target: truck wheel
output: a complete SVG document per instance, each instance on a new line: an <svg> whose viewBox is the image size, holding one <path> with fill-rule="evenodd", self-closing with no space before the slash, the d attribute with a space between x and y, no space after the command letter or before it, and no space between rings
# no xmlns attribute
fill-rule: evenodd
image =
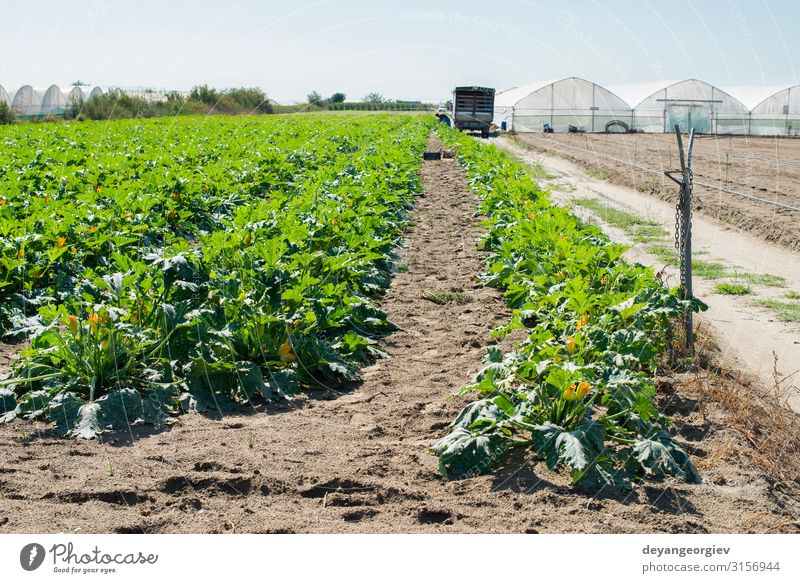
<svg viewBox="0 0 800 583"><path fill-rule="evenodd" d="M489 134L488 130L482 130L481 133L481 137L484 139L488 139L489 135Z"/></svg>

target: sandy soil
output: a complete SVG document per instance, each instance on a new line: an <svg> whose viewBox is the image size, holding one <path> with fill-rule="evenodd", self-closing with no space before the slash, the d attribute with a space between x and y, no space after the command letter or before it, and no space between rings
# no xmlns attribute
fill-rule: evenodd
<svg viewBox="0 0 800 583"><path fill-rule="evenodd" d="M426 161L422 170L426 196L421 198L401 256L408 271L399 271L382 304L400 330L385 341L391 355L364 370L364 382L347 394L326 391L220 418L183 415L169 431L134 426L129 433L106 437L102 442L58 439L40 425L20 421L0 428L0 532L558 532L799 532L800 504L785 494L785 485L759 471L749 457L748 443L726 424L719 407L702 399L703 384L723 380L676 376L659 379L659 405L675 417L675 430L707 481L699 486L670 481L640 485L627 497L611 492L585 493L569 487L564 475L547 471L543 463L519 453L494 474L450 483L436 473L436 459L427 452L465 401L447 397L480 367L479 360L490 341L490 329L507 316L498 292L478 286L473 277L483 269L474 241L479 235L473 195L465 188L463 172L454 160ZM423 291L463 289L472 302L440 306L421 298Z"/></svg>
<svg viewBox="0 0 800 583"><path fill-rule="evenodd" d="M693 168L696 181L719 186L760 198L779 202L800 208L800 139L700 136L695 143ZM552 152L589 168L605 171L608 182L628 187L672 201L677 195L677 186L663 175L663 171L679 168L676 137L665 134L544 134L523 133L516 136L540 151ZM696 211L753 233L766 240L800 251L800 213L699 186L695 188ZM643 171L602 157L596 154L609 156L652 169L654 173Z"/></svg>
<svg viewBox="0 0 800 583"><path fill-rule="evenodd" d="M787 290L800 291L800 254L765 242L756 236L728 227L721 221L699 215L693 215L693 250L697 258L722 264L735 271L752 274L766 274L783 277L787 282L786 288L752 284L753 293L746 296L719 295L714 290L717 281L694 276L694 293L709 305L709 310L699 318L713 330L725 367L758 376L767 386L773 384L776 368L781 378L793 374L781 386L783 393L794 410L800 413L800 378L796 372L800 366L800 324L781 322L773 312L755 303L755 298L784 300ZM674 206L645 194L588 176L579 165L558 156L534 153L514 141L502 138L494 142L527 163L540 165L557 178L541 181L544 186L552 186L554 199L568 205L578 214L600 224L605 232L614 239L631 246L625 256L627 260L654 266L667 277L670 285L679 284L678 272L647 251L650 244L637 243L621 230L605 223L600 217L575 203L573 199L596 198L604 205L613 207L660 224L667 233L659 243L671 247L674 240ZM568 189L559 189L558 183L570 185Z"/></svg>

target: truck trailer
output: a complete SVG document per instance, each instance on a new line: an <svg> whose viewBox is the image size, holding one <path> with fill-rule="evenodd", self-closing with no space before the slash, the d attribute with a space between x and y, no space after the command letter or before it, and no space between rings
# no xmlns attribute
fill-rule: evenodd
<svg viewBox="0 0 800 583"><path fill-rule="evenodd" d="M480 131L483 138L488 137L493 118L495 89L491 88L475 86L466 86L464 87L457 87L453 90L452 107L452 117L455 127L461 131L465 130Z"/></svg>

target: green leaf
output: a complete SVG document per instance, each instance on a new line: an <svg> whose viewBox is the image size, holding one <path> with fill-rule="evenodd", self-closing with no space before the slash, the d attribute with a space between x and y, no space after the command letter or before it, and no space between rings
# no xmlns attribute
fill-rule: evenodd
<svg viewBox="0 0 800 583"><path fill-rule="evenodd" d="M48 417L55 425L55 431L61 435L68 435L74 427L79 416L79 411L86 402L76 394L72 392L64 392L57 395L49 402L46 411Z"/></svg>
<svg viewBox="0 0 800 583"><path fill-rule="evenodd" d="M475 435L464 427L459 427L431 448L432 453L439 456L439 470L442 475L451 479L460 479L485 473L497 464L508 448L502 435L497 433Z"/></svg>
<svg viewBox="0 0 800 583"><path fill-rule="evenodd" d="M101 420L101 404L97 402L87 403L80 407L73 427L68 433L69 435L86 439L92 439L101 433L104 429Z"/></svg>
<svg viewBox="0 0 800 583"><path fill-rule="evenodd" d="M662 477L667 474L675 476L689 483L700 483L702 479L686 453L672 438L666 431L661 430L651 438L638 440L633 447L633 456L646 474L655 477Z"/></svg>
<svg viewBox="0 0 800 583"><path fill-rule="evenodd" d="M94 402L100 406L98 420L104 429L126 429L130 425L142 419L143 411L142 397L138 391L130 388L124 388L110 392Z"/></svg>
<svg viewBox="0 0 800 583"><path fill-rule="evenodd" d="M12 390L4 388L0 388L0 424L11 420L16 417L18 412L15 393Z"/></svg>

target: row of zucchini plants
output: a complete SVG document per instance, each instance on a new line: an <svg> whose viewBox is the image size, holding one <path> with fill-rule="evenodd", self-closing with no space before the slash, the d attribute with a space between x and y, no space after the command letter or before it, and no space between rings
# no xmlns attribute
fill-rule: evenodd
<svg viewBox="0 0 800 583"><path fill-rule="evenodd" d="M515 448L531 448L552 468L568 468L573 482L590 487L630 488L634 480L672 475L692 483L701 480L689 457L670 433L670 420L656 408L654 377L657 356L667 348L676 321L689 309L703 309L701 302L685 303L678 289L667 289L657 281L651 268L621 260L625 247L611 241L597 227L584 223L564 208L553 204L522 166L501 151L444 127L437 130L447 146L457 149L457 158L466 170L470 187L478 196L487 231L481 243L488 256L484 282L502 290L514 316L494 333L501 337L522 328L525 337L506 353L496 347L490 348L474 385L464 388L464 394L475 394L477 399L465 407L451 425L451 432L433 447L442 473L455 479L487 472Z"/></svg>

